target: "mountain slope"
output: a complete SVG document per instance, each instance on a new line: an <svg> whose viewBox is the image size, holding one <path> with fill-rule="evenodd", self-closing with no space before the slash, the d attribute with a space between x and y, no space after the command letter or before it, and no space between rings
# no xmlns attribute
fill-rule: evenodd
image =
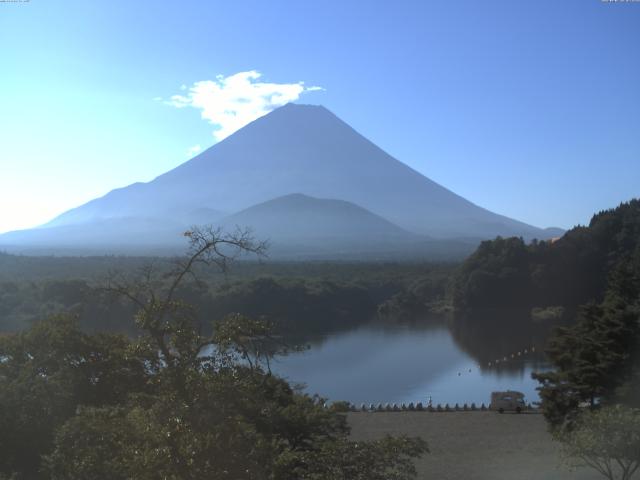
<svg viewBox="0 0 640 480"><path fill-rule="evenodd" d="M321 248L343 248L347 247L368 248L383 247L388 248L395 245L422 240L420 236L407 232L388 221L352 203L341 200L319 199L301 194L290 194L251 207L221 220L220 223L227 228L238 226L250 227L257 238L267 238L279 245L303 245Z"/></svg>
<svg viewBox="0 0 640 480"><path fill-rule="evenodd" d="M185 248L183 233L192 225L217 223L223 215L219 212L206 208L180 211L174 209L164 213L156 212L157 216L125 215L96 216L84 221L53 223L37 228L10 232L0 235L0 246L13 252L43 254L111 254L115 253L152 254L179 253Z"/></svg>
<svg viewBox="0 0 640 480"><path fill-rule="evenodd" d="M291 194L258 204L222 219L218 223L229 230L239 227L251 227L256 238L269 240L269 257L283 259L352 259L369 260L410 259L455 260L465 258L478 243L458 240L435 240L407 231L355 204L342 200L320 199L301 194Z"/></svg>
<svg viewBox="0 0 640 480"><path fill-rule="evenodd" d="M116 219L155 219L159 222L187 224L186 213L199 209L210 209L220 214L210 221L217 222L222 214L231 214L269 200L296 192L319 198L339 199L356 204L410 232L437 238L491 238L497 235L547 238L555 234L485 210L446 189L390 156L323 107L289 104L251 123L189 161L147 183L137 183L117 190L61 215L32 234L45 239L48 228L77 225L91 226ZM0 236L0 244L5 244L7 239Z"/></svg>

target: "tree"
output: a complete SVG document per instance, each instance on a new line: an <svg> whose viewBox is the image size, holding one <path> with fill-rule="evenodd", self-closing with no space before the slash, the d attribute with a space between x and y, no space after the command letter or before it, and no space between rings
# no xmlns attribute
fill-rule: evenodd
<svg viewBox="0 0 640 480"><path fill-rule="evenodd" d="M204 336L193 308L178 299L176 293L183 282L197 275L197 265L215 265L224 269L233 258L243 252L263 253L264 246L255 242L245 231L228 236L214 229L194 229L186 234L190 241L189 253L168 274L147 267L137 281L112 275L105 289L127 298L137 306L136 322L142 333L135 341L122 337L85 335L73 324L64 322L49 329L47 322L0 345L0 382L13 396L0 389L0 421L3 433L1 449L0 474L18 474L30 479L77 480L89 478L192 480L198 479L279 480L312 479L342 480L347 478L407 480L416 476L412 460L428 450L421 438L389 437L373 442L351 442L345 415L324 407L324 400L301 393L269 370L269 358L285 349L265 323L234 314L216 323L212 334ZM27 392L34 398L21 406L16 399ZM14 438L4 436L5 431L25 440L12 444ZM37 438L37 447L32 449L27 440ZM36 419L48 419L41 427ZM37 428L20 430L33 423ZM51 418L45 408L57 413Z"/></svg>
<svg viewBox="0 0 640 480"><path fill-rule="evenodd" d="M577 323L571 327L559 328L550 340L546 353L557 370L532 375L542 384L539 388L543 411L552 428L566 427L570 428L579 411L579 406L585 402L593 409L599 402L612 403L621 401L632 402L637 388L632 381L637 374L640 357L640 264L640 248L635 256L622 263L612 272L604 301L599 305L592 304L583 307Z"/></svg>
<svg viewBox="0 0 640 480"><path fill-rule="evenodd" d="M611 299L601 306L593 305L585 307L578 322L574 326L557 329L546 351L547 355L557 370L532 374L533 378L541 383L539 389L543 411L552 428L570 427L579 411L579 405L586 403L593 409L599 402L614 401L617 388L624 384L631 376L639 329L637 312L621 303L616 303Z"/></svg>
<svg viewBox="0 0 640 480"><path fill-rule="evenodd" d="M593 216L588 227L578 226L568 231L555 242L531 242L528 246L520 239L499 237L494 240L482 242L474 253L465 260L454 277L451 289L453 306L456 310L470 312L485 308L519 308L530 309L535 307L561 306L571 309L590 302L601 302L608 287L611 273L618 267L627 263L630 255L640 247L640 199L634 199L613 209L601 212Z"/></svg>
<svg viewBox="0 0 640 480"><path fill-rule="evenodd" d="M198 356L202 350L213 343L213 336L206 339L200 334L201 326L196 322L195 313L189 305L175 298L180 286L189 278L197 278L196 266L216 266L224 272L240 254L253 253L260 257L265 255L266 243L254 241L249 230L237 230L229 235L220 229L194 227L183 234L190 240L186 256L176 259L174 268L160 276L151 265L143 267L138 277L132 280L113 274L107 279L107 283L102 289L129 299L137 309L135 317L136 324L145 334L145 341L157 347L160 352L160 359L165 367L170 371L181 368L187 368L200 362Z"/></svg>
<svg viewBox="0 0 640 480"><path fill-rule="evenodd" d="M40 456L50 451L56 431L75 414L78 406L116 405L126 400L129 395L150 391L145 360L152 354L138 348L134 349L126 337L118 335L87 335L79 330L76 319L69 316L56 316L37 324L25 332L0 337L0 433L0 473L18 472L30 479L39 478Z"/></svg>
<svg viewBox="0 0 640 480"><path fill-rule="evenodd" d="M563 444L563 451L565 455L575 466L584 465L594 469L610 480L629 480L640 467L640 410L617 405L604 407L593 411L587 411L580 415L574 429L556 436Z"/></svg>

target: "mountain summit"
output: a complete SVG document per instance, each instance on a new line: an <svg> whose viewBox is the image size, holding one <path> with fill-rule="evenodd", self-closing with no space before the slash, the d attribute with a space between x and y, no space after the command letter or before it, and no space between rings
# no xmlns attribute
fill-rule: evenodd
<svg viewBox="0 0 640 480"><path fill-rule="evenodd" d="M187 162L147 183L138 183L119 189L63 214L38 229L0 236L0 244L29 242L36 238L40 244L46 243L47 232L73 227L97 229L117 224L125 245L128 236L127 225L156 223L157 239L152 228L147 236L151 243L157 244L164 225L189 225L193 223L216 223L223 218L264 202L295 193L317 198L340 200L354 204L408 232L437 239L456 238L491 238L497 235L546 238L557 234L490 212L453 193L392 157L322 106L289 104L261 117ZM69 243L83 241L81 236L67 239ZM291 224L293 235L296 226Z"/></svg>

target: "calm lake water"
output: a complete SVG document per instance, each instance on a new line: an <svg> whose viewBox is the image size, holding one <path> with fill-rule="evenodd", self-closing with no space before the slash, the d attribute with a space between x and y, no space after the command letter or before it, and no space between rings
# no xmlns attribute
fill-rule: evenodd
<svg viewBox="0 0 640 480"><path fill-rule="evenodd" d="M537 401L536 382L531 379L531 372L548 369L535 355L521 353L531 345L514 346L515 359L502 360L499 368L489 367L487 361L482 367L455 342L446 326L415 327L370 325L353 330L325 335L309 342L309 350L276 359L271 369L291 382L305 384L307 393L320 395L332 401L345 400L357 404L427 402L430 395L434 404L489 403L491 391L512 389L524 392L527 402ZM519 349L522 356L516 356Z"/></svg>

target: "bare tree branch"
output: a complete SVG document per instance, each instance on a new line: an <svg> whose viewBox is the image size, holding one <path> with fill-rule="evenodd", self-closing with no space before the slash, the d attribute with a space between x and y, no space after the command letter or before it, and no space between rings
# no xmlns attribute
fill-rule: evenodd
<svg viewBox="0 0 640 480"><path fill-rule="evenodd" d="M251 230L238 228L230 233L225 233L221 228L194 226L183 235L188 238L189 243L186 255L176 260L174 268L163 276L169 280L168 286L163 286L162 278L154 264L149 264L142 267L133 280L116 273L109 274L104 285L99 289L124 298L132 302L137 309L136 322L156 343L163 357L164 362L169 366L175 366L181 358L187 357L191 361L196 361L202 349L213 343L213 339L203 339L199 330L194 329L193 315L187 305L176 300L176 292L189 275L197 280L195 269L197 265L215 266L224 272L240 255L253 254L260 258L266 257L267 242L257 242L253 237ZM190 341L190 351L185 350L185 331L191 331L194 337ZM182 335L180 346L176 345L177 335Z"/></svg>

